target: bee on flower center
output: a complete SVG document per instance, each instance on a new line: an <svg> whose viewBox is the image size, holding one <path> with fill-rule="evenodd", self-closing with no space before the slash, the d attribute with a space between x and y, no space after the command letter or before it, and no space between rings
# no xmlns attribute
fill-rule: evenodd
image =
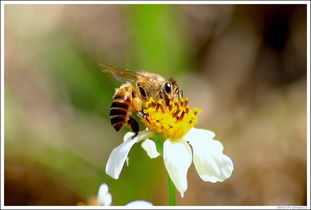
<svg viewBox="0 0 311 210"><path fill-rule="evenodd" d="M126 82L116 89L111 106L110 115L111 124L117 132L124 126L122 125L127 125L134 133L138 134L139 128L138 122L133 118L132 113L136 113L139 117L146 118L146 113L145 115L143 111L144 105L151 97L156 101L160 99L164 100L167 103L174 98L178 98L182 97L182 92L175 81L171 79L167 80L159 74L147 72L140 72L142 73L135 72L122 68L108 65L104 64L100 64L105 68L104 72L109 72L119 81Z"/></svg>

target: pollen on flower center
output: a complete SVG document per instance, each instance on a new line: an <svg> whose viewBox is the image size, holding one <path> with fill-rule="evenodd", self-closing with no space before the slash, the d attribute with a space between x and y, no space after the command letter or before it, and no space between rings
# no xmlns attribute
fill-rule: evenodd
<svg viewBox="0 0 311 210"><path fill-rule="evenodd" d="M188 103L188 98L182 99L184 98L177 99L177 98L169 100L164 101L163 99L155 100L151 98L146 103L145 108L143 111L146 117L141 119L144 123L152 132L160 134L166 139L176 140L182 138L197 122L197 114L202 111L198 108L190 109Z"/></svg>

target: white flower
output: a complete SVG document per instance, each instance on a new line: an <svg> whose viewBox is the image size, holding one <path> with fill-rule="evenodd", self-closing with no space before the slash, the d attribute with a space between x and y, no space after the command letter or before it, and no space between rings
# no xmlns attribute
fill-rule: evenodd
<svg viewBox="0 0 311 210"><path fill-rule="evenodd" d="M113 150L109 157L106 167L106 173L115 179L118 179L124 163L128 158L128 154L133 145L144 140L142 146L150 158L154 158L159 156L155 143L151 139L154 133L160 134L164 138L163 147L163 158L166 169L172 181L182 197L187 189L187 173L192 161L200 177L204 181L208 181L214 183L223 181L231 176L233 169L233 164L230 158L223 153L223 145L218 141L213 139L216 135L211 131L203 129L198 129L193 127L197 122L197 114L201 111L197 109L191 110L188 105L188 100L180 99L171 100L169 104L161 100L157 102L151 99L146 104L144 111L148 118L141 119L149 129L139 132L137 136L133 138L134 133L128 132L124 137L124 142Z"/></svg>
<svg viewBox="0 0 311 210"><path fill-rule="evenodd" d="M153 206L152 203L142 200L136 200L138 201L133 201L125 205L128 206L132 206L130 207L139 206Z"/></svg>
<svg viewBox="0 0 311 210"><path fill-rule="evenodd" d="M98 192L97 199L97 205L100 206L111 206L112 202L112 197L110 193L109 194L109 189L107 184L103 183L100 187ZM128 206L151 206L153 205L149 202L141 200L136 200L138 201L133 201L125 205Z"/></svg>
<svg viewBox="0 0 311 210"><path fill-rule="evenodd" d="M223 154L223 145L218 141L212 139L215 135L213 132L202 129L193 128L181 139L172 141L168 139L164 141L163 150L163 155L164 163L169 175L177 189L181 194L182 197L187 188L187 172L193 159L194 164L197 171L202 180L212 182L214 183L218 181L221 182L230 177L233 170L233 164L230 158ZM109 157L106 167L106 173L117 180L130 150L133 145L143 140L148 141L148 144L153 144L155 146L143 147L151 158L155 158L153 154L159 154L156 150L155 143L146 138L151 136L152 132L146 130L141 132L133 139L134 133L128 132L125 136L125 141L113 150Z"/></svg>
<svg viewBox="0 0 311 210"><path fill-rule="evenodd" d="M103 183L100 187L98 192L97 199L97 205L102 206L110 206L112 202L112 197L110 193L109 194L109 189L107 184Z"/></svg>

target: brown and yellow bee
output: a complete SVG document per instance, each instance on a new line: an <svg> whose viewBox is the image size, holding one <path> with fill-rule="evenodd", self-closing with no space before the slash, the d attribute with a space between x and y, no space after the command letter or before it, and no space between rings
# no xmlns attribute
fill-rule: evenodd
<svg viewBox="0 0 311 210"><path fill-rule="evenodd" d="M131 130L137 134L139 130L139 126L137 121L132 117L132 112L136 112L139 117L147 117L143 112L144 103L151 98L155 99L153 100L163 99L166 101L173 99L176 97L182 97L182 92L175 81L171 79L167 80L160 75L155 73L143 72L139 73L135 72L122 68L108 65L104 64L100 64L105 68L104 72L110 72L118 81L125 82L120 88L116 89L111 107L110 112L111 125L118 131L122 128L123 125L127 125Z"/></svg>

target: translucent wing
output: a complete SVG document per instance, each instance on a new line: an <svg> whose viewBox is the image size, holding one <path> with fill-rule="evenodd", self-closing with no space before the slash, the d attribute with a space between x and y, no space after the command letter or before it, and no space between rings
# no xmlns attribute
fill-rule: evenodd
<svg viewBox="0 0 311 210"><path fill-rule="evenodd" d="M143 75L126 69L119 67L112 66L105 64L99 64L104 67L105 67L104 72L109 72L119 81L123 82L127 81L131 81L131 82L139 79L140 77L149 78L149 77Z"/></svg>

